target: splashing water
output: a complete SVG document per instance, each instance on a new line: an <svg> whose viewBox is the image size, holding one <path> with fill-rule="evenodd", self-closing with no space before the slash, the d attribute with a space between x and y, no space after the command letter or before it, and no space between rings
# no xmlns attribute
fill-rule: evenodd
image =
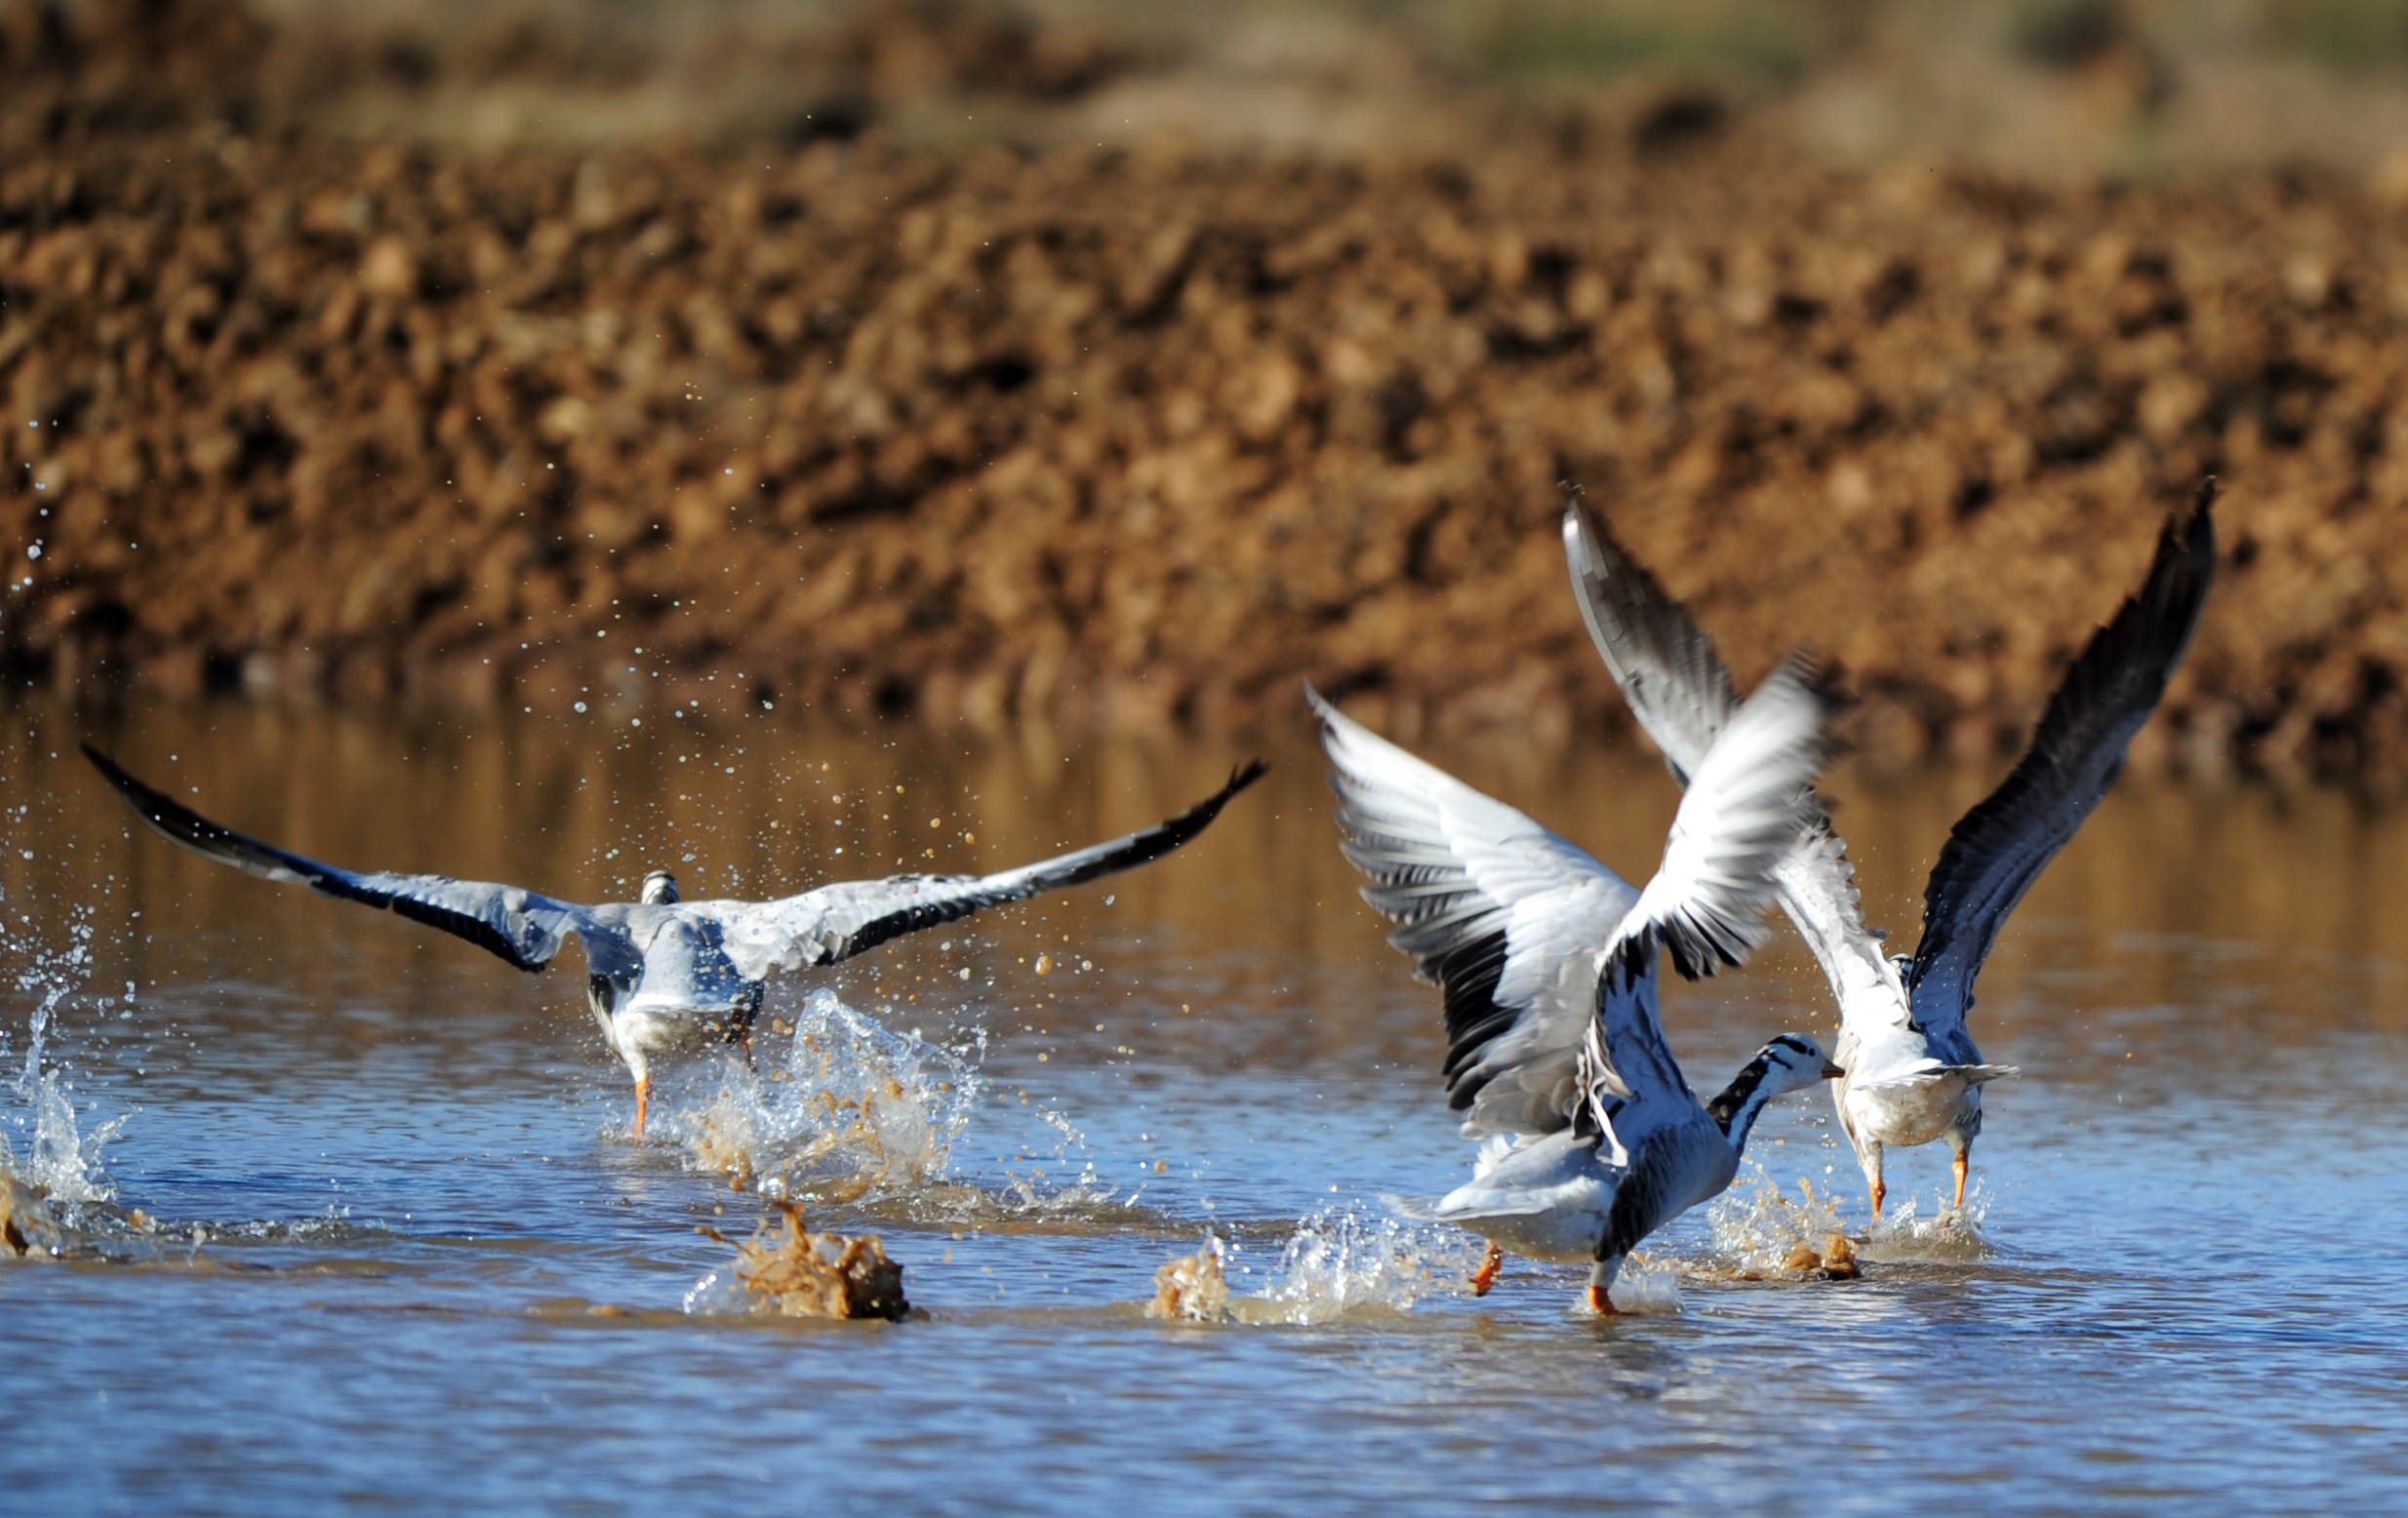
<svg viewBox="0 0 2408 1518"><path fill-rule="evenodd" d="M1679 1271L1673 1260L1651 1256L1627 1256L1608 1295L1618 1312L1628 1315L1678 1314L1683 1306Z"/></svg>
<svg viewBox="0 0 2408 1518"><path fill-rule="evenodd" d="M1885 1263L1962 1263L1983 1260L1995 1253L1981 1229L1988 1210L1988 1197L1976 1189L1962 1209L1940 1208L1929 1218L1919 1217L1913 1197L1887 1212L1870 1231L1861 1255L1865 1259Z"/></svg>
<svg viewBox="0 0 2408 1518"><path fill-rule="evenodd" d="M916 1186L944 1174L952 1145L976 1105L980 1083L968 1050L953 1050L887 1028L848 1007L829 989L810 992L798 1019L785 1063L734 1075L713 1099L670 1117L662 1128L687 1144L699 1165L727 1174L738 1187L753 1184L766 1196L811 1195L823 1202L854 1201L877 1189Z"/></svg>
<svg viewBox="0 0 2408 1518"><path fill-rule="evenodd" d="M23 1109L0 1121L0 1171L46 1195L51 1202L74 1205L109 1202L115 1194L102 1166L102 1150L121 1134L127 1120L122 1114L82 1134L66 1078L60 1068L43 1068L48 1033L59 1008L83 985L92 970L90 909L78 906L64 948L41 949L17 941L8 945L25 951L26 963L16 979L20 991L35 998L22 1066L10 1084ZM29 1148L20 1156L11 1138L11 1130L29 1138Z"/></svg>
<svg viewBox="0 0 2408 1518"><path fill-rule="evenodd" d="M1817 1193L1810 1178L1799 1178L1797 1201L1785 1196L1759 1164L1747 1186L1733 1186L1711 1204L1706 1215L1712 1231L1712 1258L1706 1272L1756 1279L1795 1279L1830 1271L1836 1240L1853 1242L1857 1237L1842 1219L1836 1193ZM1963 1262L1987 1258L1990 1251L1979 1228L1987 1204L1977 1194L1964 1210L1944 1209L1932 1218L1918 1218L1913 1199L1894 1207L1864 1236L1860 1247L1838 1250L1839 1257L1877 1262Z"/></svg>
<svg viewBox="0 0 2408 1518"><path fill-rule="evenodd" d="M1368 1219L1350 1211L1317 1213L1300 1221L1267 1273L1269 1283L1259 1296L1230 1298L1228 1313L1239 1321L1258 1324L1323 1324L1365 1313L1402 1313L1432 1293L1465 1291L1468 1277L1485 1257L1481 1242L1459 1230L1393 1218Z"/></svg>
<svg viewBox="0 0 2408 1518"><path fill-rule="evenodd" d="M1804 1261L1810 1256L1818 1266L1833 1236L1846 1237L1849 1231L1839 1213L1835 1194L1818 1194L1809 1178L1798 1179L1798 1200L1787 1198L1759 1163L1746 1185L1732 1185L1706 1209L1712 1238L1710 1271L1747 1278L1798 1278L1814 1267Z"/></svg>

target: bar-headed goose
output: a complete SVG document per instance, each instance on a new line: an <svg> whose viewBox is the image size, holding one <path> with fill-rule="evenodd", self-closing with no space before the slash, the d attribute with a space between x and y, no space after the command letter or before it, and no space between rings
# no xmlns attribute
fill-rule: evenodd
<svg viewBox="0 0 2408 1518"><path fill-rule="evenodd" d="M2016 1069L1985 1062L1965 1024L1975 979L2008 915L2105 795L2123 766L2128 742L2156 706L2190 639L2214 578L2213 478L2164 523L2147 579L2074 659L2046 708L2027 752L1999 785L1956 823L1926 885L1923 935L1912 957L1886 958L1880 933L1868 929L1843 843L1818 805L1799 842L1777 870L1781 902L1825 970L1842 1017L1836 1059L1848 1072L1834 1091L1841 1121L1866 1174L1875 1218L1883 1209L1883 1149L1946 1139L1953 1154L1953 1206L1962 1209L1971 1143L1982 1128L1982 1086ZM1639 722L1686 783L1740 707L1730 677L1705 634L1575 493L1566 504L1563 531L1575 590L1594 641Z"/></svg>
<svg viewBox="0 0 2408 1518"><path fill-rule="evenodd" d="M396 912L478 944L526 972L542 971L575 934L585 948L591 1012L636 1082L635 1133L644 1131L649 1104L651 1057L718 1024L731 1041L744 1038L762 1004L765 979L775 972L832 965L904 934L951 922L981 909L1102 878L1162 857L1202 832L1230 799L1264 773L1259 760L1235 772L1224 789L1185 812L1147 829L1034 864L984 876L910 874L829 885L769 901L680 901L673 875L657 869L645 877L640 901L586 904L556 900L514 886L393 872L355 873L286 852L219 824L142 783L87 743L83 751L142 819L171 840L245 872Z"/></svg>
<svg viewBox="0 0 2408 1518"><path fill-rule="evenodd" d="M1349 859L1373 879L1363 897L1398 926L1389 938L1443 993L1449 1050L1444 1069L1464 1137L1484 1139L1472 1180L1441 1198L1402 1208L1484 1235L1491 1250L1473 1287L1486 1292L1505 1251L1540 1259L1591 1264L1586 1300L1598 1313L1614 1311L1608 1293L1628 1251L1657 1228L1729 1185L1756 1117L1772 1098L1838 1073L1809 1037L1775 1037L1717 1098L1700 1102L1666 1046L1656 1009L1659 946L1691 979L1739 962L1767 937L1773 867L1793 844L1809 785L1827 758L1828 696L1795 662L1777 671L1718 734L1681 803L1659 871L1637 891L1574 844L1368 732L1313 693Z"/></svg>

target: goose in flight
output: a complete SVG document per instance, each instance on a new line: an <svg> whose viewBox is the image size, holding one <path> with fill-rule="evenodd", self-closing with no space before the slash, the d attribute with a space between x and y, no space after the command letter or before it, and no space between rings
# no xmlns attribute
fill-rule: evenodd
<svg viewBox="0 0 2408 1518"><path fill-rule="evenodd" d="M1320 724L1347 859L1372 878L1363 897L1397 926L1389 939L1442 993L1449 1049L1443 1071L1464 1137L1484 1140L1470 1181L1438 1199L1397 1203L1409 1215L1458 1225L1487 1238L1490 1253L1472 1285L1484 1295L1507 1252L1538 1259L1590 1264L1586 1301L1600 1315L1615 1311L1608 1295L1626 1254L1653 1231L1729 1185L1758 1114L1772 1099L1840 1073L1810 1037L1778 1035L1710 1102L1699 1102L1666 1043L1657 1009L1659 947L1691 979L1736 964L1768 937L1774 866L1794 843L1811 782L1830 755L1825 733L1832 699L1795 662L1779 669L1718 734L1682 801L1656 876L1636 891L1579 847L1360 727L1308 689Z"/></svg>
<svg viewBox="0 0 2408 1518"><path fill-rule="evenodd" d="M609 1045L629 1069L636 1087L635 1134L642 1135L649 1109L649 1059L716 1025L731 1042L747 1038L771 973L835 964L904 934L955 921L976 911L1104 877L1162 857L1202 832L1230 799L1265 773L1260 760L1239 769L1219 792L1176 817L1144 830L1033 864L985 876L909 874L828 885L771 901L681 901L673 875L662 869L647 874L638 902L579 903L552 899L518 887L423 874L351 872L287 852L214 822L137 779L88 743L82 750L143 821L176 843L249 873L392 911L483 946L524 972L542 971L575 934L585 949L589 1006Z"/></svg>
<svg viewBox="0 0 2408 1518"><path fill-rule="evenodd" d="M2016 1069L1984 1062L1966 1025L1974 981L2009 914L2104 796L2122 768L2128 743L2155 707L2187 646L2208 593L2215 566L2212 477L2202 482L2189 507L2168 516L2146 580L2074 659L2045 709L2027 752L1992 793L1958 819L1926 885L1922 938L1913 956L1885 957L1881 933L1868 929L1844 844L1817 804L1797 844L1776 870L1781 902L1826 973L1842 1017L1836 1060L1848 1071L1834 1090L1840 1120L1865 1172L1876 1219L1885 1196L1883 1150L1946 1139L1953 1154L1953 1207L1962 1209L1971 1143L1982 1128L1982 1086ZM1568 499L1562 529L1575 590L1592 638L1637 718L1684 784L1700 770L1718 735L1741 708L1729 672L1691 619L1575 493Z"/></svg>

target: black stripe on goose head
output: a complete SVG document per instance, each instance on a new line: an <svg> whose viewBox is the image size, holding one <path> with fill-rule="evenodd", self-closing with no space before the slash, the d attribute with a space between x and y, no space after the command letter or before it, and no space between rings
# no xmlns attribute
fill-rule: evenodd
<svg viewBox="0 0 2408 1518"><path fill-rule="evenodd" d="M1776 1051L1787 1057L1782 1061L1788 1071L1804 1070L1826 1076L1832 1068L1820 1047L1808 1040L1789 1034L1782 1034L1769 1041L1724 1089L1706 1104L1706 1112L1727 1137L1737 1116L1746 1107L1772 1074Z"/></svg>

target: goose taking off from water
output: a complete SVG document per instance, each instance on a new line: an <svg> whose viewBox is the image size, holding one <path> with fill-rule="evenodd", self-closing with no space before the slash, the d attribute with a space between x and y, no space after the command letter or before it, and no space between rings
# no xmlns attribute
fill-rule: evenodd
<svg viewBox="0 0 2408 1518"><path fill-rule="evenodd" d="M1700 1103L1667 1049L1656 1009L1659 946L1687 978L1738 963L1767 937L1773 868L1792 846L1812 780L1827 759L1828 696L1795 662L1777 671L1721 731L1682 801L1658 873L1639 891L1573 844L1360 727L1308 689L1321 727L1348 859L1373 878L1363 897L1398 926L1389 939L1443 994L1449 1049L1444 1071L1465 1137L1484 1140L1471 1180L1440 1199L1397 1204L1410 1215L1459 1225L1489 1240L1489 1257L1472 1285L1485 1294L1505 1252L1556 1262L1589 1262L1588 1305L1610 1314L1609 1291L1627 1253L1651 1232L1729 1185L1756 1117L1774 1097L1839 1073L1809 1037L1776 1036L1711 1103Z"/></svg>
<svg viewBox="0 0 2408 1518"><path fill-rule="evenodd" d="M170 839L209 858L266 879L305 885L322 894L391 910L483 946L525 972L542 971L573 934L582 940L587 960L589 1005L610 1046L627 1065L636 1086L635 1133L643 1133L649 1106L649 1058L717 1024L732 1042L746 1036L762 1003L764 981L771 973L836 964L897 937L960 919L972 912L1112 875L1165 855L1202 832L1228 801L1265 772L1260 760L1241 768L1213 797L1153 827L1037 863L985 876L913 874L827 885L779 900L681 902L673 875L659 869L646 875L639 902L585 904L555 900L513 886L392 872L355 873L291 854L216 823L140 782L87 743L84 752L143 820Z"/></svg>
<svg viewBox="0 0 2408 1518"><path fill-rule="evenodd" d="M1834 1091L1841 1121L1866 1174L1875 1218L1883 1209L1883 1148L1947 1140L1953 1154L1954 1207L1962 1209L1971 1142L1982 1128L1982 1085L2016 1070L1984 1062L1966 1025L1974 981L2009 913L2103 798L2123 766L2128 743L2155 707L2183 657L2207 597L2215 567L2212 477L2201 484L2191 505L2164 523L2147 579L2074 659L2045 709L2027 751L2000 784L1957 821L1926 885L1923 934L1913 957L1885 958L1879 934L1868 929L1844 844L1817 805L1799 843L1777 869L1781 902L1823 967L1842 1015L1837 1060L1848 1072ZM1562 526L1575 590L1594 641L1640 723L1685 783L1741 706L1728 671L1685 610L1621 546L1577 494L1568 500Z"/></svg>

